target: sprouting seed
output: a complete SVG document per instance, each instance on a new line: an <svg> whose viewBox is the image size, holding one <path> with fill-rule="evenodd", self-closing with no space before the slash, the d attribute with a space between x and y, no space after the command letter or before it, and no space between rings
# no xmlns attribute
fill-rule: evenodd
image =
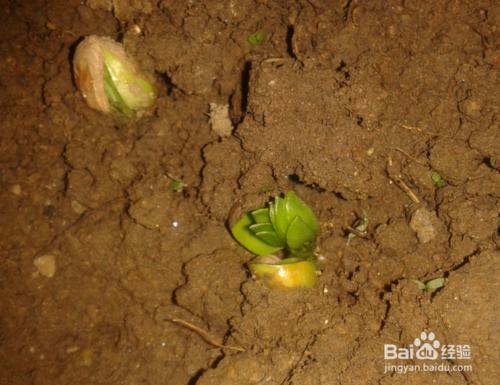
<svg viewBox="0 0 500 385"><path fill-rule="evenodd" d="M73 66L75 81L79 90L89 106L94 109L104 113L118 112L129 118L139 116L154 105L157 97L157 90L150 78L142 72L135 60L126 53L123 45L107 37L96 36L92 35L85 38L77 47L73 59Z"/></svg>
<svg viewBox="0 0 500 385"><path fill-rule="evenodd" d="M265 207L259 208L247 213L230 229L234 237L242 246L258 256L248 265L253 275L264 282L268 287L307 288L314 287L317 282L316 272L317 268L315 255L316 239L319 233L320 225L315 215L308 205L293 192L289 191L282 197L278 196ZM279 251L284 251L286 257L283 259L273 254Z"/></svg>

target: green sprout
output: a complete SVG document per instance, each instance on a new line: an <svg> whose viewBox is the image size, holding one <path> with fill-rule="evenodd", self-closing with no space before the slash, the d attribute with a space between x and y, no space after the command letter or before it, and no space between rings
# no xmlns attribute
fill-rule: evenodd
<svg viewBox="0 0 500 385"><path fill-rule="evenodd" d="M438 188L442 188L446 186L446 182L445 181L439 173L435 171L432 171L431 178L434 183Z"/></svg>
<svg viewBox="0 0 500 385"><path fill-rule="evenodd" d="M425 283L421 281L417 280L413 280L417 285L417 287L421 290L432 292L440 288L444 287L445 283L446 283L447 279L443 277L439 278L438 278L431 280L430 280Z"/></svg>
<svg viewBox="0 0 500 385"><path fill-rule="evenodd" d="M257 32L247 37L247 42L252 45L257 45L261 44L264 40L264 33L260 31Z"/></svg>
<svg viewBox="0 0 500 385"><path fill-rule="evenodd" d="M496 171L500 171L500 160L498 160L494 157L493 156L489 158L489 164L492 168L498 170Z"/></svg>
<svg viewBox="0 0 500 385"><path fill-rule="evenodd" d="M247 249L258 256L264 256L268 259L257 258L255 262L250 264L250 268L257 277L266 276L268 282L277 282L286 287L313 287L316 283L316 275L312 276L309 271L316 270L314 252L316 245L316 239L320 230L319 222L309 206L304 202L293 192L289 190L283 198L278 196L265 207L248 212L231 229L234 238ZM290 257L283 259L269 255L283 250ZM281 277L294 276L292 283L285 284L282 278L277 278L276 274Z"/></svg>
<svg viewBox="0 0 500 385"><path fill-rule="evenodd" d="M181 180L179 180L173 179L167 188L168 191L173 192L182 192L186 186L188 185Z"/></svg>
<svg viewBox="0 0 500 385"><path fill-rule="evenodd" d="M276 197L267 207L254 210L244 215L242 219L232 228L233 236L247 249L257 255L267 255L286 248L293 256L302 258L312 255L315 247L315 239L319 232L319 222L312 211L294 192L290 191L283 197Z"/></svg>

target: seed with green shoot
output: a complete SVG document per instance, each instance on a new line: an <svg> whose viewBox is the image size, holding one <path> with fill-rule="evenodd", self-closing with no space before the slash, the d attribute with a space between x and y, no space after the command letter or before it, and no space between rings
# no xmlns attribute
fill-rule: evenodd
<svg viewBox="0 0 500 385"><path fill-rule="evenodd" d="M157 95L155 87L141 72L136 62L127 55L122 45L107 37L88 36L78 46L75 52L73 62L75 81L82 95L90 107L99 111L106 113L117 111L128 117L133 117L154 105Z"/></svg>
<svg viewBox="0 0 500 385"><path fill-rule="evenodd" d="M311 288L317 284L317 267L314 252L317 238L320 228L319 222L309 206L298 197L294 192L290 191L283 198L278 196L266 207L247 212L231 229L233 235L238 242L250 251L258 255L248 266L255 277L261 280L269 287L296 288ZM272 254L282 249L292 257L282 259Z"/></svg>
<svg viewBox="0 0 500 385"><path fill-rule="evenodd" d="M231 229L235 239L250 251L258 255L266 255L285 249L294 256L305 259L312 256L314 251L316 238L319 233L320 228L318 220L310 208L294 192L290 191L283 197L276 197L267 207L254 210L244 215L242 219Z"/></svg>

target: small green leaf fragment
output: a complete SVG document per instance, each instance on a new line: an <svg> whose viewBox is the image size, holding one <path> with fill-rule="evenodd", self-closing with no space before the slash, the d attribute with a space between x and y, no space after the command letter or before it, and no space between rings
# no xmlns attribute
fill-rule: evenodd
<svg viewBox="0 0 500 385"><path fill-rule="evenodd" d="M417 287L421 290L425 290L431 292L432 292L440 288L444 287L445 283L446 283L447 279L443 277L442 277L431 280L430 280L425 283L421 281L417 280L413 280L417 285Z"/></svg>
<svg viewBox="0 0 500 385"><path fill-rule="evenodd" d="M261 44L264 40L264 33L260 31L257 32L247 37L247 42L252 45L257 45Z"/></svg>
<svg viewBox="0 0 500 385"><path fill-rule="evenodd" d="M446 278L442 277L441 278L437 278L429 281L425 284L425 287L427 291L434 291L444 286L446 282Z"/></svg>
<svg viewBox="0 0 500 385"><path fill-rule="evenodd" d="M271 254L277 251L282 249L282 247L271 246L262 240L253 233L249 228L250 225L255 224L251 215L247 213L243 216L241 220L234 225L231 229L232 234L237 241L251 252L257 255L264 255Z"/></svg>
<svg viewBox="0 0 500 385"><path fill-rule="evenodd" d="M439 173L435 171L432 171L431 178L434 183L438 188L442 188L446 186L446 183Z"/></svg>
<svg viewBox="0 0 500 385"><path fill-rule="evenodd" d="M271 223L271 220L269 214L269 209L267 208L262 208L251 211L250 213L256 223Z"/></svg>
<svg viewBox="0 0 500 385"><path fill-rule="evenodd" d="M320 227L319 222L313 212L306 203L299 198L293 191L289 191L285 197L285 207L287 220L290 224L295 217L300 217L302 221L306 224L315 236L319 233Z"/></svg>
<svg viewBox="0 0 500 385"><path fill-rule="evenodd" d="M182 191L187 185L181 180L174 180L176 179L172 180L167 188L168 191L175 192L182 192Z"/></svg>
<svg viewBox="0 0 500 385"><path fill-rule="evenodd" d="M490 157L489 160L489 164L490 166L498 171L500 171L500 160L498 160L494 157Z"/></svg>

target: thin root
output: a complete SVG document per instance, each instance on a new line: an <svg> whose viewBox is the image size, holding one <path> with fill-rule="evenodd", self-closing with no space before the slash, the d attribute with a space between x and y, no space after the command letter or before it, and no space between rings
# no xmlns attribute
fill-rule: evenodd
<svg viewBox="0 0 500 385"><path fill-rule="evenodd" d="M417 163L423 166L426 166L426 164L420 161L402 149L398 147L392 147L393 149L398 151L400 152L411 160L412 160Z"/></svg>
<svg viewBox="0 0 500 385"><path fill-rule="evenodd" d="M182 326L197 333L204 341L213 346L223 349L233 350L236 351L243 352L246 350L240 347L220 344L221 343L216 342L214 338L206 331L182 319L176 318L171 319L166 319L171 322Z"/></svg>

